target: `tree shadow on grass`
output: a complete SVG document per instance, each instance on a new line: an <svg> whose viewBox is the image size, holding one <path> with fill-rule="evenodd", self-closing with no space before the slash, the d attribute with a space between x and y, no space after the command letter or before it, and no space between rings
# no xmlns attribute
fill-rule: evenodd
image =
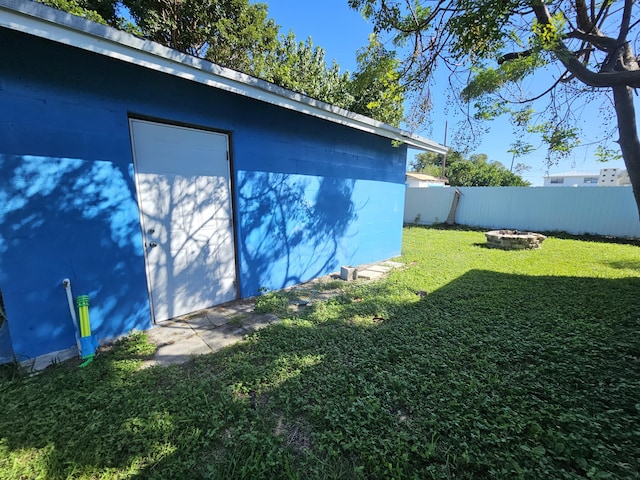
<svg viewBox="0 0 640 480"><path fill-rule="evenodd" d="M10 459L24 449L42 463L46 478L65 478L84 472L87 476L118 472L129 478L491 478L584 476L609 473L615 478L631 478L638 469L639 448L633 432L640 428L636 406L640 385L638 320L640 278L610 279L567 277L536 277L472 270L432 293L421 297L396 277L355 288L338 297L315 305L297 318L282 321L217 354L205 356L178 368L137 370L132 361L147 354L144 348L115 349L78 373L63 365L46 374L7 384L0 391L2 406L11 414L0 418L3 456Z"/></svg>
<svg viewBox="0 0 640 480"><path fill-rule="evenodd" d="M640 271L640 260L626 260L624 261L613 261L605 262L606 265L613 268L625 270L626 269Z"/></svg>

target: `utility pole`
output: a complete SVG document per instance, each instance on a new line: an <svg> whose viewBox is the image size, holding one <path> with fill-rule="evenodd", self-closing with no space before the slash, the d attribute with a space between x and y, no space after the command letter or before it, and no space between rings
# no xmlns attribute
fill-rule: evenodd
<svg viewBox="0 0 640 480"><path fill-rule="evenodd" d="M442 167L441 176L444 180L445 176L446 160L447 152L443 155ZM447 144L447 143L448 121L445 121L444 144L443 142L443 144L446 148Z"/></svg>

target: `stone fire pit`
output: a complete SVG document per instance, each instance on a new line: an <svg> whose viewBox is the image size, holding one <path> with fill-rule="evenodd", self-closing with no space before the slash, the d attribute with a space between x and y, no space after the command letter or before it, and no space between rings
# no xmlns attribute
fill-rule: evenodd
<svg viewBox="0 0 640 480"><path fill-rule="evenodd" d="M541 248L541 244L547 238L544 235L532 232L524 232L516 230L493 230L495 231L486 232L485 235L487 239L487 246L491 248L498 248L506 250L535 249Z"/></svg>

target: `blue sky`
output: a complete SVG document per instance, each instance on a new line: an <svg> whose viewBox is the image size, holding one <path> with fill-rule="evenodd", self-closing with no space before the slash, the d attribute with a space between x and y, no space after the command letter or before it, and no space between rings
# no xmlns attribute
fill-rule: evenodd
<svg viewBox="0 0 640 480"><path fill-rule="evenodd" d="M343 71L347 70L354 71L357 65L356 58L357 50L367 45L371 26L359 13L348 8L347 0L261 0L269 5L269 15L280 27L280 32L285 35L289 30L293 30L298 40L305 40L310 36L315 44L325 49L328 62L335 59ZM552 174L572 170L598 172L600 168L625 168L622 160L602 164L593 160L594 147L583 147L575 150L570 158L551 168L545 165L545 151L541 149L517 161L528 165L532 168L522 176L534 185L541 185L543 177L547 171ZM487 154L490 160L500 161L508 167L511 161L511 154L507 152L512 142L516 139L507 120L499 120L486 124L490 129L474 152ZM434 121L430 130L415 132L440 143L444 143L445 121L449 123L449 144L457 119L445 110L444 100L446 93L443 89L436 97L434 103ZM586 106L584 115L599 115L598 104L591 113ZM411 152L409 157L410 161L416 152ZM446 78L442 78L442 84L446 84Z"/></svg>

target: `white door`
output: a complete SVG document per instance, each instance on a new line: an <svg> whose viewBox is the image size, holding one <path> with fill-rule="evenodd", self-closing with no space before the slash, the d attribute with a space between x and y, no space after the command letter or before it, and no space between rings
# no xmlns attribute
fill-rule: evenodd
<svg viewBox="0 0 640 480"><path fill-rule="evenodd" d="M141 216L149 288L155 322L162 321L235 299L235 255L233 234L228 147L228 137L223 134L138 120L130 120L136 180Z"/></svg>

